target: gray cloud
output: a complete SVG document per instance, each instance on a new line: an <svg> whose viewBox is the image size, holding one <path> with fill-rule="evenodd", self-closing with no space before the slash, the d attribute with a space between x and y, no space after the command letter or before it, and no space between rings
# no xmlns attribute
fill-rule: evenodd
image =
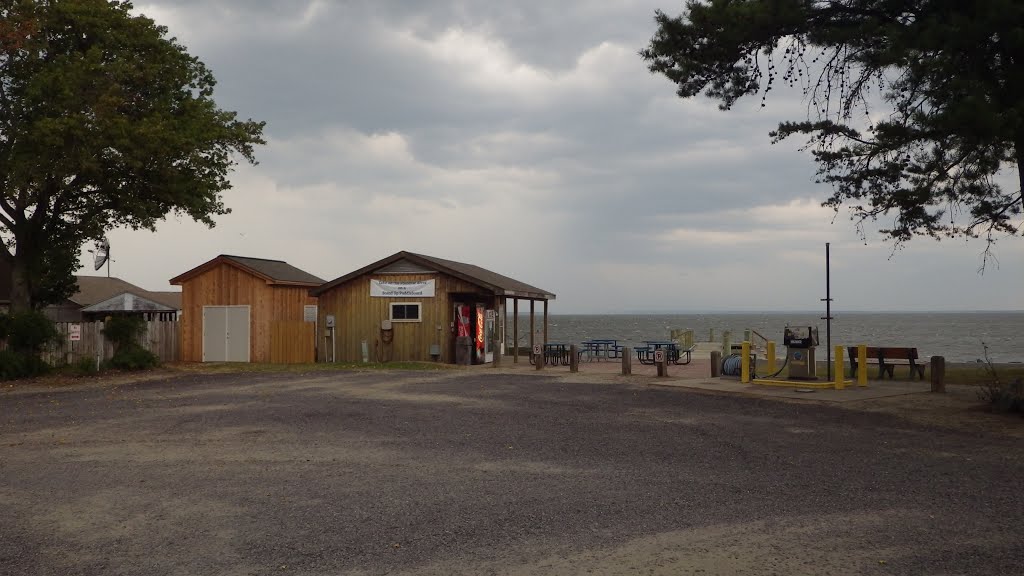
<svg viewBox="0 0 1024 576"><path fill-rule="evenodd" d="M844 255L835 270L858 285L850 304L867 309L884 300L889 307L912 308L952 301L948 308L972 308L980 294L989 307L1024 307L1014 287L1024 283L1024 247L1015 239L999 246L1004 269L978 280L974 273L981 244L915 242L890 262L891 247L874 240L864 247L843 212L836 216L818 206L830 191L815 183L812 159L796 150L797 142L770 146L767 134L782 119L799 118L807 110L798 93L779 92L763 110L756 98L725 114L709 99L678 100L669 81L649 74L637 53L654 31L653 12L663 2L551 1L389 1L151 0L136 7L162 23L215 72L219 105L267 122L268 145L259 151L260 167L240 169L225 200L236 211L211 231L172 219L152 238L116 231L123 266L159 250L168 269L136 273L152 286L222 251L284 258L325 277L335 277L402 248L482 264L560 293L560 311L620 311L641 301L649 308L728 308L817 307L820 296L821 245L828 240ZM928 296L894 295L863 280L865 269L898 283L914 283L941 267L949 281L928 288ZM752 282L761 290L750 299Z"/></svg>

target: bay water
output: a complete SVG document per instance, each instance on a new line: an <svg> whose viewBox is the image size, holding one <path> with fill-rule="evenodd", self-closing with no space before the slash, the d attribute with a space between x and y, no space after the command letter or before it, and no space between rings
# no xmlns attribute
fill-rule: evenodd
<svg viewBox="0 0 1024 576"><path fill-rule="evenodd" d="M998 363L1024 362L1024 311L998 312L840 312L832 311L831 345L852 345L916 347L922 357L944 356L948 362L975 362L984 360L986 350L991 361ZM814 326L818 328L821 352L826 344L826 323L823 312L729 312L698 314L629 314L549 315L548 340L552 342L578 343L592 339L617 339L623 345L635 346L646 340L668 339L672 330L694 330L694 341L707 341L713 336L720 343L724 331L731 331L731 343L741 343L745 329L753 330L776 343L779 354L784 354L783 331L786 326L801 327ZM521 345L529 344L529 317L521 316L519 323L519 341ZM542 330L543 315L538 314L535 320L535 330ZM507 328L511 334L512 328L510 316Z"/></svg>

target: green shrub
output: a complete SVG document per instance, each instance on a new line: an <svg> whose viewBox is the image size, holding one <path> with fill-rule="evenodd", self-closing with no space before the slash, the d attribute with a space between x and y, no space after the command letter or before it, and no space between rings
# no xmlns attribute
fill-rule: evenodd
<svg viewBox="0 0 1024 576"><path fill-rule="evenodd" d="M43 361L37 354L20 351L8 350L2 350L0 353L0 380L12 380L37 376L45 374L50 370L50 366Z"/></svg>
<svg viewBox="0 0 1024 576"><path fill-rule="evenodd" d="M102 331L105 337L112 342L114 350L113 357L105 364L109 367L122 370L141 370L151 368L159 365L159 357L139 345L138 338L145 332L146 323L144 319L138 316L115 316L106 318Z"/></svg>
<svg viewBox="0 0 1024 576"><path fill-rule="evenodd" d="M152 368L158 366L160 362L156 355L137 344L134 344L118 351L113 356L106 364L111 367L122 370L142 370Z"/></svg>
<svg viewBox="0 0 1024 576"><path fill-rule="evenodd" d="M0 332L7 340L9 348L15 351L37 354L49 343L56 340L59 335L53 321L40 312L35 311L17 313L6 317L0 322Z"/></svg>
<svg viewBox="0 0 1024 576"><path fill-rule="evenodd" d="M1024 416L1024 383L1020 378L1007 382L988 355L988 346L982 341L985 361L984 366L987 377L980 387L978 394L980 399L990 404L995 411L1018 413Z"/></svg>
<svg viewBox="0 0 1024 576"><path fill-rule="evenodd" d="M99 372L95 358L81 358L72 364L70 366L71 373L78 376L96 376Z"/></svg>
<svg viewBox="0 0 1024 576"><path fill-rule="evenodd" d="M1019 378L1014 381L1006 384L996 382L992 382L982 385L979 391L979 395L980 399L990 404L995 411L1002 412L1019 413L1024 415L1024 386Z"/></svg>
<svg viewBox="0 0 1024 576"><path fill-rule="evenodd" d="M53 322L40 312L32 311L18 313L11 315L0 314L0 339L6 340L8 348L0 353L0 379L9 380L34 377L44 374L51 369L40 357L40 353L47 344L57 339L58 333Z"/></svg>
<svg viewBox="0 0 1024 576"><path fill-rule="evenodd" d="M122 350L126 350L138 345L137 340L145 329L145 320L139 316L115 316L106 318L102 332L105 338L113 343L115 354Z"/></svg>

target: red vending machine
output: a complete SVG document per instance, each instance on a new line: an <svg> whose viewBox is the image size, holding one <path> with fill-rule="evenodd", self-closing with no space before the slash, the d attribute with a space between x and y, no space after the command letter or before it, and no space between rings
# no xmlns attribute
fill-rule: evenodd
<svg viewBox="0 0 1024 576"><path fill-rule="evenodd" d="M487 342L485 336L485 309L483 305L476 305L475 326L475 364L486 363Z"/></svg>
<svg viewBox="0 0 1024 576"><path fill-rule="evenodd" d="M459 365L468 365L472 364L475 356L474 349L475 336L471 330L471 310L470 306L459 303L455 303L453 313L454 313L453 332L455 347L455 363Z"/></svg>

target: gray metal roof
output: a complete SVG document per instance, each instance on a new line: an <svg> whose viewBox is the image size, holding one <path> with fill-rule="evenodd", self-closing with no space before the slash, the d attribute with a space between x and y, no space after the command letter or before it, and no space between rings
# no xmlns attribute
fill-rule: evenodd
<svg viewBox="0 0 1024 576"><path fill-rule="evenodd" d="M180 309L180 306L174 307L131 292L125 292L83 308L81 312L174 312Z"/></svg>
<svg viewBox="0 0 1024 576"><path fill-rule="evenodd" d="M288 282L318 284L324 284L324 280L287 263L283 261L228 255L222 255L222 257L236 262L245 267L260 273L278 282Z"/></svg>
<svg viewBox="0 0 1024 576"><path fill-rule="evenodd" d="M68 300L82 307L89 307L122 294L128 293L148 299L169 309L181 310L181 292L151 292L121 279L116 277L76 275L77 291Z"/></svg>
<svg viewBox="0 0 1024 576"><path fill-rule="evenodd" d="M287 263L283 261L222 254L170 280L171 284L177 285L206 271L222 263L226 263L239 268L264 279L273 284L285 284L314 287L323 284L324 280Z"/></svg>
<svg viewBox="0 0 1024 576"><path fill-rule="evenodd" d="M309 292L313 295L318 295L338 285L365 274L374 272L403 260L443 272L484 288L497 295L539 300L555 300L555 294L475 265L425 255L402 251L331 281Z"/></svg>

